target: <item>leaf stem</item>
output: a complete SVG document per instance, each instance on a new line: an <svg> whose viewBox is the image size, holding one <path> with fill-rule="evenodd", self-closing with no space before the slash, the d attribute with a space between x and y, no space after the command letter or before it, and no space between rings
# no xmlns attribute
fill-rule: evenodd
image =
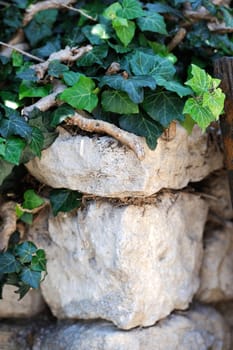
<svg viewBox="0 0 233 350"><path fill-rule="evenodd" d="M16 51L21 53L21 54L30 58L39 62L44 62L44 60L26 52L18 48L13 45L5 43L1 41L0 40L0 45L4 46Z"/></svg>

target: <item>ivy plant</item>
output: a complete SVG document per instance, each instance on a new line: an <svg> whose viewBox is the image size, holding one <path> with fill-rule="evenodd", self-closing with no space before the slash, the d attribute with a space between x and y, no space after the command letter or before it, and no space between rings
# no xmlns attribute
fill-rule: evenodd
<svg viewBox="0 0 233 350"><path fill-rule="evenodd" d="M46 272L46 258L45 253L43 249L38 249L35 244L29 241L19 242L20 238L19 232L15 231L11 237L7 250L3 252L0 252L0 299L2 299L2 293L4 285L12 285L17 287L16 293L18 293L20 299L32 288L37 289Z"/></svg>

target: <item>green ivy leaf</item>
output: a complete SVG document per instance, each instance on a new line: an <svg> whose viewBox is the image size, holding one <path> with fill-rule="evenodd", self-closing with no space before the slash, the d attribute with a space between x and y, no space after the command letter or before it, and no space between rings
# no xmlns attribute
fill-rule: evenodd
<svg viewBox="0 0 233 350"><path fill-rule="evenodd" d="M154 78L150 76L133 76L126 79L121 75L105 75L101 80L99 86L102 87L105 85L107 85L112 88L116 90L118 90L126 92L130 98L134 103L141 103L143 100L144 96L144 92L143 87L148 87L151 89L155 89L156 87L156 83Z"/></svg>
<svg viewBox="0 0 233 350"><path fill-rule="evenodd" d="M192 134L191 133L195 124L195 122L188 113L187 115L186 113L184 121L183 120L180 124L187 130L188 134Z"/></svg>
<svg viewBox="0 0 233 350"><path fill-rule="evenodd" d="M38 271L43 272L41 271L46 271L46 264L47 262L45 252L43 249L38 249L36 253L37 254L33 256L32 259L30 268L34 271Z"/></svg>
<svg viewBox="0 0 233 350"><path fill-rule="evenodd" d="M146 140L148 147L153 150L156 148L158 138L163 132L163 128L160 124L140 113L139 115L125 115L120 117L119 122L121 128L128 131L140 136L144 136Z"/></svg>
<svg viewBox="0 0 233 350"><path fill-rule="evenodd" d="M177 94L181 97L187 96L192 94L193 93L191 89L182 85L182 84L177 81L174 80L168 81L160 78L158 84L158 85L162 86L166 88L166 90L175 92Z"/></svg>
<svg viewBox="0 0 233 350"><path fill-rule="evenodd" d="M122 0L121 5L122 3L122 9L119 9L117 12L118 15L124 18L129 19L134 19L143 16L143 12L141 4L138 0Z"/></svg>
<svg viewBox="0 0 233 350"><path fill-rule="evenodd" d="M8 119L3 118L0 122L0 134L4 137L6 138L13 135L18 135L26 139L30 139L32 133L32 129L28 124L23 118L23 117L18 116L13 113L14 114L9 115Z"/></svg>
<svg viewBox="0 0 233 350"><path fill-rule="evenodd" d="M5 139L0 137L0 156L3 156L3 159L5 155L6 143L5 145L6 140Z"/></svg>
<svg viewBox="0 0 233 350"><path fill-rule="evenodd" d="M173 77L175 73L175 68L171 62L167 59L159 56L159 55L148 54L141 51L136 51L136 52L132 57L130 61L130 65L131 69L135 76L136 75L150 75L155 79L157 84L159 84L161 78L163 80L161 81L167 80L171 80Z"/></svg>
<svg viewBox="0 0 233 350"><path fill-rule="evenodd" d="M41 277L41 272L33 271L30 268L24 267L20 275L20 277L23 282L31 287L36 289L39 288Z"/></svg>
<svg viewBox="0 0 233 350"><path fill-rule="evenodd" d="M204 107L201 102L196 99L192 98L189 98L186 102L183 111L183 113L189 114L192 118L199 126L203 131L204 131L209 124L216 119L215 118L215 117L211 111L208 107Z"/></svg>
<svg viewBox="0 0 233 350"><path fill-rule="evenodd" d="M183 107L183 101L179 98L173 93L161 90L161 91L150 92L146 93L145 98L143 103L143 107L148 114L149 114L152 119L162 124L166 129L169 125L172 120L183 120L184 118L182 113Z"/></svg>
<svg viewBox="0 0 233 350"><path fill-rule="evenodd" d="M218 119L219 115L223 112L225 96L220 88L218 88L213 91L209 92L205 92L203 95L203 102L202 100L203 107L208 107L216 119Z"/></svg>
<svg viewBox="0 0 233 350"><path fill-rule="evenodd" d="M30 209L30 210L41 206L44 202L44 201L41 197L37 195L33 189L29 189L24 193L24 197L23 208Z"/></svg>
<svg viewBox="0 0 233 350"><path fill-rule="evenodd" d="M41 155L41 150L43 149L44 141L44 136L42 132L39 128L35 127L33 127L32 130L30 146L30 148L36 156L40 157Z"/></svg>
<svg viewBox="0 0 233 350"><path fill-rule="evenodd" d="M0 253L0 274L5 274L10 273L19 272L21 268L21 264L17 261L14 255L8 252L3 252L5 253Z"/></svg>
<svg viewBox="0 0 233 350"><path fill-rule="evenodd" d="M107 56L108 52L108 46L106 45L102 45L98 46L94 46L92 50L88 52L80 58L78 59L76 63L78 67L85 66L91 66L94 64L104 65L103 64L103 59Z"/></svg>
<svg viewBox="0 0 233 350"><path fill-rule="evenodd" d="M49 62L48 70L48 74L54 77L58 78L64 74L62 73L69 71L69 67L68 66L61 63L60 62L59 60L54 60Z"/></svg>
<svg viewBox="0 0 233 350"><path fill-rule="evenodd" d="M90 112L97 106L98 102L98 98L94 92L95 86L95 84L92 79L89 78L84 76L81 76L76 84L73 86L64 90L59 96L59 99L66 102L70 105L76 108L86 110Z"/></svg>
<svg viewBox="0 0 233 350"><path fill-rule="evenodd" d="M5 178L12 172L14 165L0 158L0 170L1 168L0 175L0 186L1 186Z"/></svg>
<svg viewBox="0 0 233 350"><path fill-rule="evenodd" d="M111 20L115 19L117 16L117 12L123 9L122 8L122 7L119 2L116 2L112 4L105 9L103 13L103 16Z"/></svg>
<svg viewBox="0 0 233 350"><path fill-rule="evenodd" d="M26 145L26 142L19 138L15 137L11 137L6 140L6 147L4 159L8 162L11 163L18 165L19 165L22 152Z"/></svg>
<svg viewBox="0 0 233 350"><path fill-rule="evenodd" d="M31 287L28 285L21 282L19 287L17 291L15 293L19 294L19 300L21 300L29 291Z"/></svg>
<svg viewBox="0 0 233 350"><path fill-rule="evenodd" d="M137 19L137 23L139 27L142 31L147 31L154 32L162 34L167 34L166 27L163 16L155 12L148 11L144 11L143 15L144 16Z"/></svg>
<svg viewBox="0 0 233 350"><path fill-rule="evenodd" d="M19 72L17 72L16 76L21 79L27 81L27 80L30 81L34 82L38 81L38 78L36 74L35 70L29 67L24 69Z"/></svg>
<svg viewBox="0 0 233 350"><path fill-rule="evenodd" d="M74 115L75 111L72 107L66 104L63 105L59 107L52 113L52 117L51 126L55 127L59 124L69 116L70 116Z"/></svg>
<svg viewBox="0 0 233 350"><path fill-rule="evenodd" d="M43 86L39 86L35 84L35 83L31 81L27 81L23 80L19 87L19 98L20 100L26 97L44 97L48 95L50 93L51 89L51 85L49 84Z"/></svg>
<svg viewBox="0 0 233 350"><path fill-rule="evenodd" d="M33 256L37 250L37 248L34 243L27 241L18 245L15 249L15 255L19 257L20 262L23 264L31 262Z"/></svg>
<svg viewBox="0 0 233 350"><path fill-rule="evenodd" d="M134 36L136 27L134 22L125 20L120 22L119 18L117 16L117 18L113 20L112 25L116 32L116 34L119 39L124 45L126 48L128 45L132 40Z"/></svg>
<svg viewBox="0 0 233 350"><path fill-rule="evenodd" d="M134 114L139 112L139 109L137 104L133 103L125 92L123 92L115 90L111 90L107 91L102 92L102 98L101 103L104 110L105 111L122 114Z"/></svg>
<svg viewBox="0 0 233 350"><path fill-rule="evenodd" d="M208 92L210 89L215 88L220 84L220 80L212 78L210 75L205 72L205 70L193 64L191 66L191 73L193 77L186 82L185 84L191 87L194 92L198 95L202 95L204 92Z"/></svg>
<svg viewBox="0 0 233 350"><path fill-rule="evenodd" d="M76 191L69 190L65 189L54 189L56 190L52 190L49 197L52 208L52 210L55 217L60 211L63 212L67 212L72 210L81 206L81 202L82 194Z"/></svg>
<svg viewBox="0 0 233 350"><path fill-rule="evenodd" d="M64 72L63 77L63 79L66 84L66 85L71 86L75 85L78 81L81 76L82 76L84 75L78 72L68 71L69 72Z"/></svg>
<svg viewBox="0 0 233 350"><path fill-rule="evenodd" d="M27 224L31 225L33 221L33 214L31 213L24 212L22 216L20 218L21 221Z"/></svg>
<svg viewBox="0 0 233 350"><path fill-rule="evenodd" d="M13 50L11 55L12 61L12 62L13 67L19 67L23 65L23 55L20 53L14 50Z"/></svg>

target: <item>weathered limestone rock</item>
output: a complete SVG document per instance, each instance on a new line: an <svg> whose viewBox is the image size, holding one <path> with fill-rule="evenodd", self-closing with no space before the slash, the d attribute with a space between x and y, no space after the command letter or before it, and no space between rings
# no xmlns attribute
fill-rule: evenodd
<svg viewBox="0 0 233 350"><path fill-rule="evenodd" d="M214 309L205 307L198 307L195 310L181 313L177 313L160 322L156 325L145 329L139 328L134 329L128 332L120 330L109 323L78 323L71 325L64 325L45 332L35 343L33 350L61 350L65 349L80 350L164 350L230 350L230 337L229 330L223 319Z"/></svg>
<svg viewBox="0 0 233 350"><path fill-rule="evenodd" d="M0 318L5 318L12 317L10 318L20 317L30 317L34 316L44 310L45 304L40 291L36 290L31 290L23 299L19 300L19 294L15 294L14 292L17 288L13 286L6 285L3 290L3 300L0 301Z"/></svg>
<svg viewBox="0 0 233 350"><path fill-rule="evenodd" d="M210 207L210 211L213 215L218 217L220 219L225 220L229 220L233 219L233 210L232 210L230 194L228 176L227 178L227 173L224 169L220 171L217 171L212 174L208 178L204 180L201 189L201 191L207 194L206 200L207 200Z"/></svg>
<svg viewBox="0 0 233 350"><path fill-rule="evenodd" d="M200 287L197 294L197 299L204 302L216 302L225 301L233 299L233 228L233 224L227 221L224 227L207 233L204 243L205 246L204 251L204 256L200 276L201 280Z"/></svg>
<svg viewBox="0 0 233 350"><path fill-rule="evenodd" d="M32 175L42 182L56 188L67 188L105 197L148 196L154 194L163 188L182 189L191 181L198 181L204 178L211 172L222 167L222 154L215 149L214 145L207 144L207 135L202 133L197 126L190 137L181 126L177 126L176 137L170 141L159 139L156 151L150 151L145 143L146 155L144 161L139 161L133 152L110 137L101 137L73 136L63 130L58 138L49 149L42 152L42 159L35 158L26 165Z"/></svg>
<svg viewBox="0 0 233 350"><path fill-rule="evenodd" d="M174 194L166 192L158 196L147 204L122 204L122 202L100 200L88 202L84 210L49 218L47 237L37 233L39 227L32 227L31 234L38 246L46 248L48 259L48 275L41 286L43 295L53 314L59 318L73 318L90 319L101 318L111 321L121 328L128 329L138 326L148 326L165 317L174 309L186 309L199 286L199 271L202 258L202 235L207 213L207 204L197 196L189 193L178 193Z"/></svg>

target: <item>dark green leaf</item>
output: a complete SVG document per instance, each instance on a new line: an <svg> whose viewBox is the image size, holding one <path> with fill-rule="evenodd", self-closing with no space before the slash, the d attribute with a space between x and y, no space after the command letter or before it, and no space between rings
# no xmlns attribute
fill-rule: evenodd
<svg viewBox="0 0 233 350"><path fill-rule="evenodd" d="M181 97L187 96L188 95L192 95L193 93L193 91L189 88L184 86L180 83L179 82L174 80L169 81L163 80L165 79L160 78L158 84L158 85L162 86L166 88L166 90L175 92L175 93Z"/></svg>
<svg viewBox="0 0 233 350"><path fill-rule="evenodd" d="M22 152L26 144L26 142L19 138L15 137L11 137L7 139L6 144L6 149L4 159L8 162L18 165L19 164Z"/></svg>
<svg viewBox="0 0 233 350"><path fill-rule="evenodd" d="M144 136L146 139L147 144L150 149L155 149L157 144L157 140L159 137L163 132L163 128L160 124L140 113L139 115L125 115L120 117L119 121L121 128L140 136Z"/></svg>
<svg viewBox="0 0 233 350"><path fill-rule="evenodd" d="M46 264L47 262L45 253L43 249L38 249L35 256L32 257L31 266L30 266L33 271L46 271Z"/></svg>
<svg viewBox="0 0 233 350"><path fill-rule="evenodd" d="M29 81L22 81L19 88L19 99L22 99L26 97L43 97L47 96L50 92L51 90L51 86L50 84L42 86L39 86L34 83L35 82Z"/></svg>
<svg viewBox="0 0 233 350"><path fill-rule="evenodd" d="M31 288L30 285L22 283L20 283L20 285L18 289L15 293L19 294L19 300L20 300L28 293Z"/></svg>
<svg viewBox="0 0 233 350"><path fill-rule="evenodd" d="M77 66L92 66L93 64L97 64L102 65L103 63L103 58L105 58L107 56L108 52L108 46L106 45L102 45L100 46L94 46L92 50L88 52L83 56L79 59L77 61Z"/></svg>
<svg viewBox="0 0 233 350"><path fill-rule="evenodd" d="M69 86L71 86L75 85L78 81L81 75L82 77L83 75L83 74L76 72L70 71L63 73L63 79L65 83Z"/></svg>
<svg viewBox="0 0 233 350"><path fill-rule="evenodd" d="M69 67L68 66L61 63L60 62L59 60L52 60L54 61L50 61L48 68L48 74L54 77L58 78L64 74L62 73L69 71Z"/></svg>
<svg viewBox="0 0 233 350"><path fill-rule="evenodd" d="M50 192L50 200L52 208L53 214L56 216L60 211L63 212L67 212L74 209L80 207L81 203L82 194L76 191L74 191L63 189L57 189Z"/></svg>
<svg viewBox="0 0 233 350"><path fill-rule="evenodd" d="M66 102L70 105L76 108L86 110L90 112L95 108L98 102L98 98L96 94L94 93L95 85L95 84L92 79L89 78L84 76L81 76L76 84L71 87L66 89L59 95L59 99Z"/></svg>
<svg viewBox="0 0 233 350"><path fill-rule="evenodd" d="M24 212L20 218L21 221L27 224L31 225L33 221L33 214L25 212Z"/></svg>
<svg viewBox="0 0 233 350"><path fill-rule="evenodd" d="M173 93L164 91L160 90L162 91L148 92L146 93L143 105L144 110L149 114L151 118L163 125L164 127L168 127L172 120L184 120L183 112L182 114L184 104L182 100L178 96Z"/></svg>
<svg viewBox="0 0 233 350"><path fill-rule="evenodd" d="M157 84L159 84L160 79L167 80L171 80L173 77L175 73L175 69L173 65L169 60L158 55L148 54L141 51L137 51L132 57L130 61L130 65L132 72L136 75L150 75L155 79Z"/></svg>
<svg viewBox="0 0 233 350"><path fill-rule="evenodd" d="M30 148L36 156L40 157L41 155L41 150L43 149L44 141L44 136L40 129L36 127L33 127L32 130L30 146Z"/></svg>
<svg viewBox="0 0 233 350"><path fill-rule="evenodd" d="M15 250L15 255L19 257L20 262L23 264L31 262L33 256L37 250L37 248L34 243L27 241L18 245Z"/></svg>
<svg viewBox="0 0 233 350"><path fill-rule="evenodd" d="M51 126L55 127L58 125L69 116L70 116L74 115L75 111L72 107L66 104L64 104L56 109L52 114L52 119Z"/></svg>
<svg viewBox="0 0 233 350"><path fill-rule="evenodd" d="M21 80L26 80L26 81L28 80L34 82L38 81L38 76L37 78L36 73L34 69L30 68L27 68L21 71L16 74L18 78L23 79Z"/></svg>
<svg viewBox="0 0 233 350"><path fill-rule="evenodd" d="M23 58L22 54L14 50L13 49L11 57L12 59L12 65L15 67L19 67L23 65Z"/></svg>
<svg viewBox="0 0 233 350"><path fill-rule="evenodd" d="M104 91L102 94L102 98L101 103L104 110L105 111L109 111L114 113L125 114L131 114L137 113L139 112L138 105L132 102L126 93L124 92L119 91L115 90L110 90L108 91Z"/></svg>
<svg viewBox="0 0 233 350"><path fill-rule="evenodd" d="M41 206L44 202L44 201L41 197L37 195L33 189L29 189L24 193L24 197L23 208L30 209L30 210Z"/></svg>
<svg viewBox="0 0 233 350"><path fill-rule="evenodd" d="M5 274L10 273L19 272L21 268L21 264L16 260L15 256L8 252L3 252L5 253L0 253L0 274Z"/></svg>
<svg viewBox="0 0 233 350"><path fill-rule="evenodd" d="M156 83L154 78L150 76L133 76L126 79L121 75L106 75L101 79L100 83L100 87L107 85L116 90L118 90L126 92L132 101L136 103L140 103L143 101L144 95L143 87L148 87L151 89L155 89L156 87Z"/></svg>
<svg viewBox="0 0 233 350"><path fill-rule="evenodd" d="M158 33L163 34L167 34L166 27L163 16L162 16L155 12L148 11L144 11L144 16L137 19L137 23L139 27L142 31L149 31Z"/></svg>
<svg viewBox="0 0 233 350"><path fill-rule="evenodd" d="M33 271L29 268L23 268L23 269L20 275L21 279L23 282L31 287L36 289L39 288L41 277L41 272Z"/></svg>
<svg viewBox="0 0 233 350"><path fill-rule="evenodd" d="M143 16L143 12L141 4L138 0L122 0L121 5L122 3L122 9L120 9L117 11L117 15L127 19L134 19Z"/></svg>
<svg viewBox="0 0 233 350"><path fill-rule="evenodd" d="M30 139L32 131L32 129L28 124L22 117L12 114L11 116L10 114L8 119L3 118L0 122L0 134L4 137L6 138L13 135L18 135L26 139Z"/></svg>
<svg viewBox="0 0 233 350"><path fill-rule="evenodd" d="M1 186L4 180L12 171L14 167L14 165L0 158L0 170L1 168L0 175L0 186Z"/></svg>

